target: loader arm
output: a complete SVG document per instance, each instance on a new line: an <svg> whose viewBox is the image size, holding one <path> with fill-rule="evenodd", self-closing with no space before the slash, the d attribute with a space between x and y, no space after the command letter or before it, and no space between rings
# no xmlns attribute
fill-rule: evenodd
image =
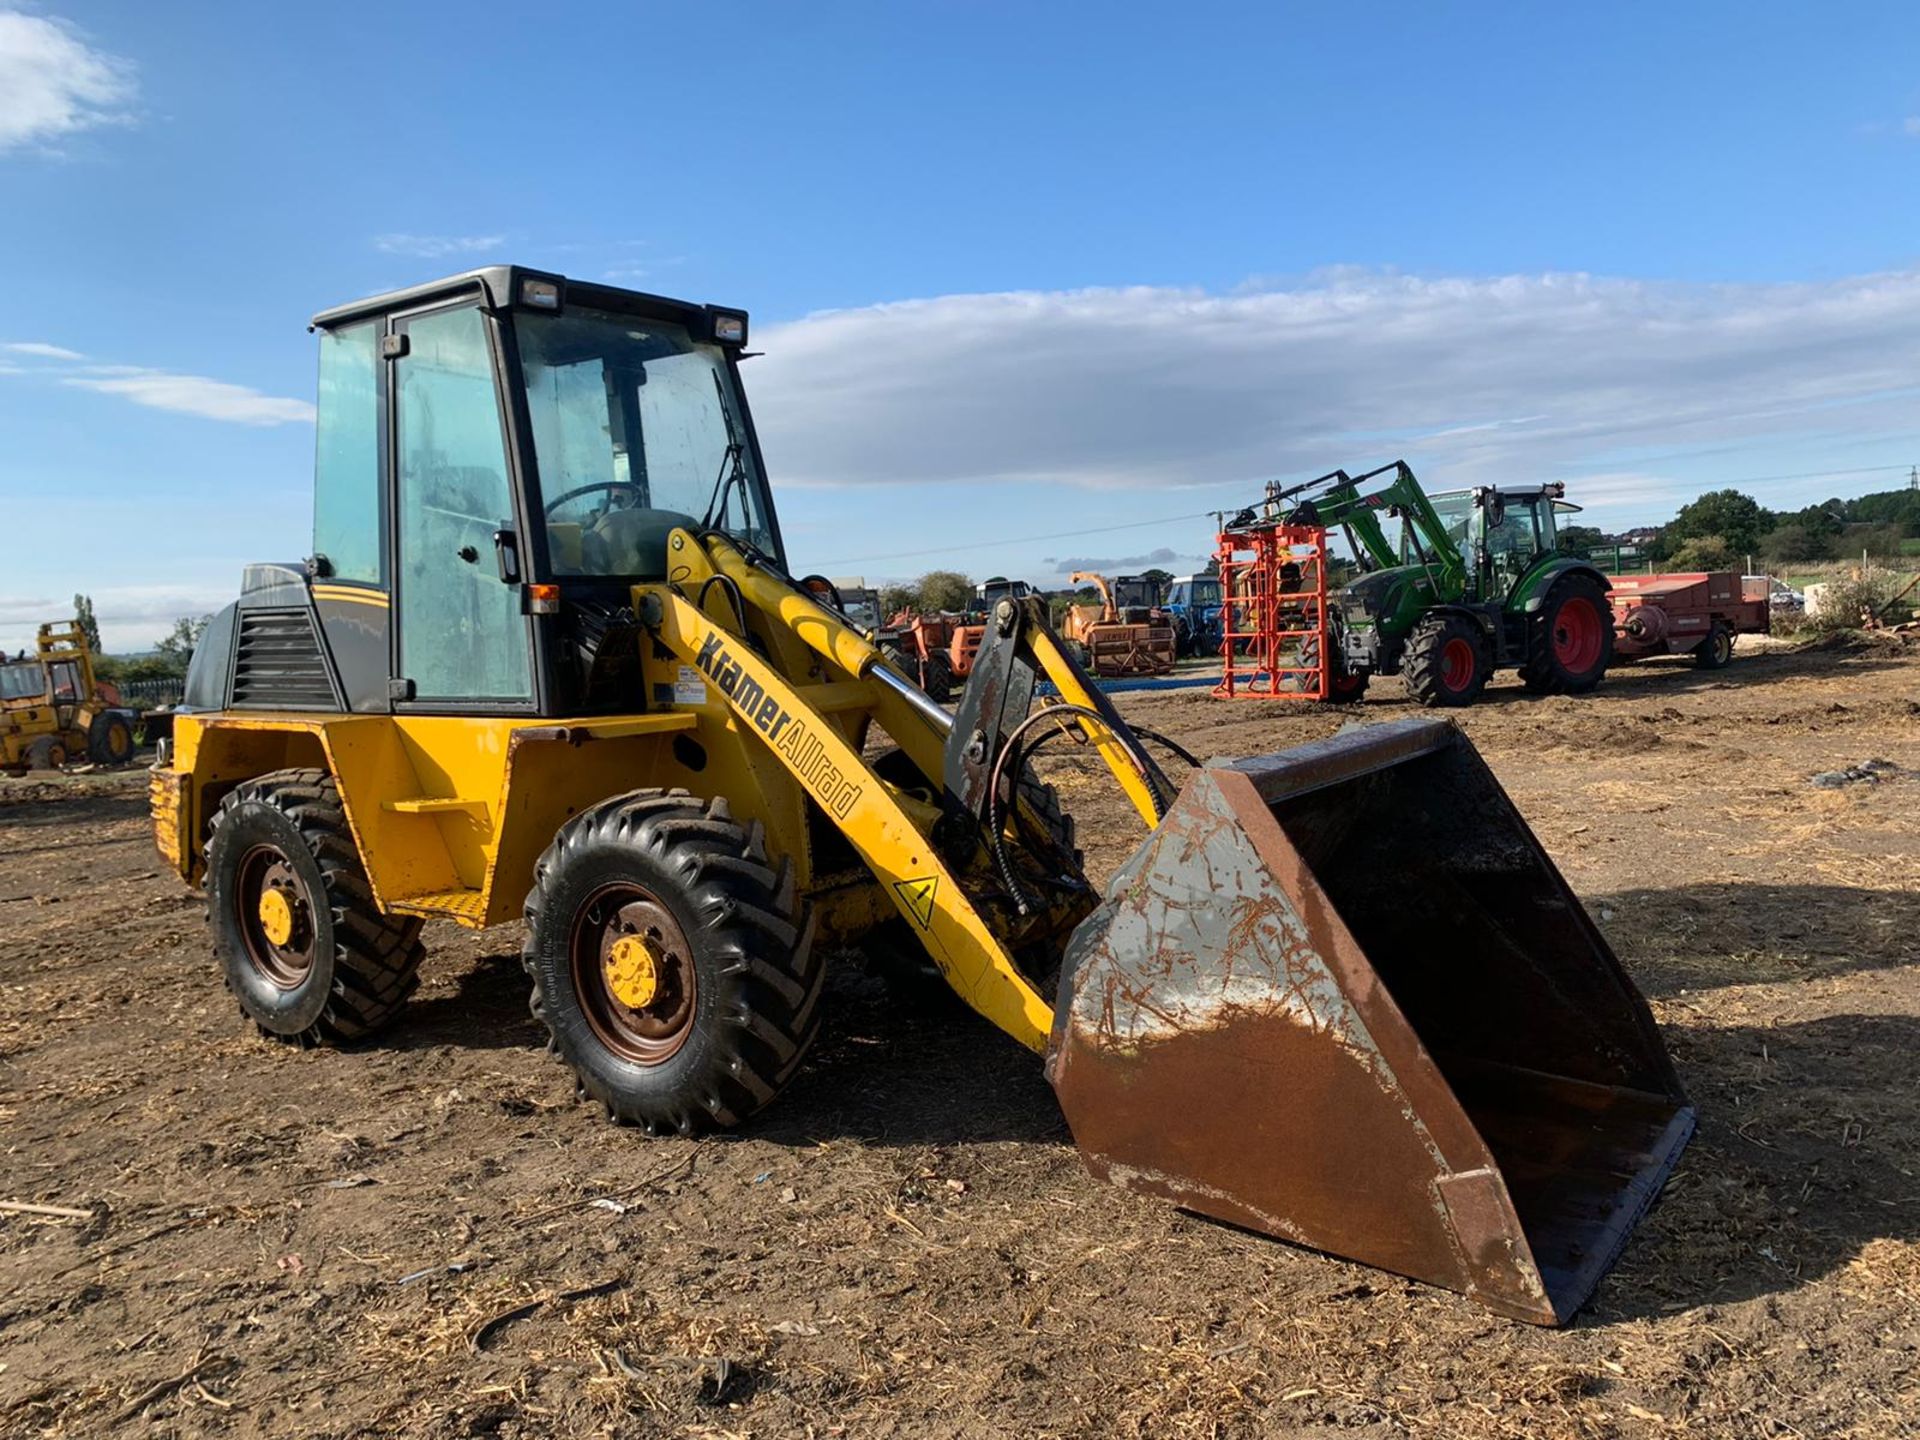
<svg viewBox="0 0 1920 1440"><path fill-rule="evenodd" d="M1398 461L1354 478L1339 473L1333 483L1317 489L1318 481L1284 496L1297 499L1293 515L1298 521L1343 529L1355 554L1370 562L1369 569L1401 565L1402 557L1385 534L1381 515L1397 515L1409 527L1419 559L1434 570L1438 595L1457 598L1465 588L1466 559L1406 462ZM1384 484L1369 484L1383 475L1392 476Z"/></svg>
<svg viewBox="0 0 1920 1440"><path fill-rule="evenodd" d="M840 829L956 993L989 1022L1032 1050L1045 1051L1054 1009L1017 965L1008 941L979 902L985 866L967 864L966 847L935 840L942 819L875 770L859 727L847 726L848 715L871 717L935 786L970 740L844 619L723 536L680 531L668 541L674 564L669 585L636 587L635 612L679 662L700 672L729 702L737 729L765 748ZM1110 767L1149 829L1171 798L1171 789L1117 715L1046 627L1038 599L997 604L983 655L994 657L969 686L969 696L1019 664L1045 674L1072 710L1058 721L1075 728ZM945 821L978 813L950 795Z"/></svg>

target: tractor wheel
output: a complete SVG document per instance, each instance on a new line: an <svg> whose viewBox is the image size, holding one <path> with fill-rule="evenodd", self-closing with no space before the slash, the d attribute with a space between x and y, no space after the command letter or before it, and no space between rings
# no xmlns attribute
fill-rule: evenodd
<svg viewBox="0 0 1920 1440"><path fill-rule="evenodd" d="M1184 616L1176 616L1173 621L1174 646L1176 658L1186 658L1197 652L1196 637L1192 626Z"/></svg>
<svg viewBox="0 0 1920 1440"><path fill-rule="evenodd" d="M1519 672L1526 688L1537 693L1585 693L1597 687L1611 662L1613 646L1612 614L1601 587L1587 575L1570 575L1553 584L1539 613L1531 620L1528 631L1529 656Z"/></svg>
<svg viewBox="0 0 1920 1440"><path fill-rule="evenodd" d="M1370 677L1367 672L1355 672L1339 669L1329 676L1328 692L1324 703L1337 704L1355 704L1364 700Z"/></svg>
<svg viewBox="0 0 1920 1440"><path fill-rule="evenodd" d="M88 741L89 759L96 764L123 766L132 759L135 747L132 727L126 715L118 712L108 711L95 716L89 726Z"/></svg>
<svg viewBox="0 0 1920 1440"><path fill-rule="evenodd" d="M797 1069L818 1030L825 964L812 947L812 928L797 901L791 863L769 864L759 827L735 824L724 800L701 801L684 791L643 790L603 802L563 825L536 867L536 883L525 907L528 935L522 960L533 981L532 1011L550 1032L550 1049L575 1071L578 1093L599 1103L611 1121L682 1134L739 1124L771 1101Z"/></svg>
<svg viewBox="0 0 1920 1440"><path fill-rule="evenodd" d="M927 656L921 667L922 687L928 697L938 703L945 704L951 699L954 677L951 662L944 653L936 652Z"/></svg>
<svg viewBox="0 0 1920 1440"><path fill-rule="evenodd" d="M206 852L208 910L218 958L242 1011L269 1035L304 1044L356 1041L390 1022L414 989L422 953L420 918L382 915L373 898L332 776L318 769L278 771L240 785L226 796L214 816Z"/></svg>
<svg viewBox="0 0 1920 1440"><path fill-rule="evenodd" d="M1403 681L1410 697L1422 705L1456 707L1469 705L1481 694L1492 670L1481 630L1471 620L1459 615L1443 614L1430 616L1419 623L1409 637L1401 665Z"/></svg>
<svg viewBox="0 0 1920 1440"><path fill-rule="evenodd" d="M64 743L54 736L42 736L29 744L26 753L26 761L28 770L58 770L67 763L68 756Z"/></svg>
<svg viewBox="0 0 1920 1440"><path fill-rule="evenodd" d="M1721 668L1730 662L1734 649L1734 633L1724 622L1714 621L1705 640L1693 650L1696 667L1703 670L1713 670Z"/></svg>

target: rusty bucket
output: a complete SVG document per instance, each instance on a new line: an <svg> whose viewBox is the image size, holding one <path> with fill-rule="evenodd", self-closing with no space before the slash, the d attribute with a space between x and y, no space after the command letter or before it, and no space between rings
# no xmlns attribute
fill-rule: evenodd
<svg viewBox="0 0 1920 1440"><path fill-rule="evenodd" d="M1354 729L1278 756L1210 764L1192 775L1169 814L1112 881L1103 903L1072 936L1047 1068L1084 1159L1098 1176L1233 1224L1449 1288L1517 1320L1562 1325L1586 1301L1655 1197L1693 1130L1694 1117L1643 998L1476 751L1449 723L1416 720Z"/></svg>

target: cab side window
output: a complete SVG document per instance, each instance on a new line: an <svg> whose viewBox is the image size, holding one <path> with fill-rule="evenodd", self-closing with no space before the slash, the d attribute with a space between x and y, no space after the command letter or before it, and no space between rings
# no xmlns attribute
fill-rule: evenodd
<svg viewBox="0 0 1920 1440"><path fill-rule="evenodd" d="M381 492L378 321L368 321L323 332L321 339L315 480L314 551L328 559L332 578L375 585L385 584Z"/></svg>

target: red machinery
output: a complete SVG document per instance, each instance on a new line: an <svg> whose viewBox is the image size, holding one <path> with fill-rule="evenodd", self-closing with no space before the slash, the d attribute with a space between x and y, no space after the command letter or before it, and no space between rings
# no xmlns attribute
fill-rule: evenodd
<svg viewBox="0 0 1920 1440"><path fill-rule="evenodd" d="M1328 641L1326 557L1327 533L1321 526L1274 523L1222 531L1217 556L1222 591L1223 675L1213 694L1224 697L1317 700L1357 698L1363 687L1335 668Z"/></svg>
<svg viewBox="0 0 1920 1440"><path fill-rule="evenodd" d="M1770 632L1770 602L1766 577L1744 577L1732 572L1683 572L1679 573L1609 576L1615 635L1613 658L1617 661L1652 655L1692 653L1701 668L1719 668L1731 659L1735 634Z"/></svg>

